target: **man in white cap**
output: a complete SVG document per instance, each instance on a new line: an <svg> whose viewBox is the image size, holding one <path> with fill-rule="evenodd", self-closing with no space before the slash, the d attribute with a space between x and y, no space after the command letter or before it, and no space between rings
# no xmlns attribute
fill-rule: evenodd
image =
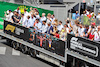
<svg viewBox="0 0 100 67"><path fill-rule="evenodd" d="M11 21L13 15L12 10L9 10L9 20L7 20L11 22Z"/></svg>

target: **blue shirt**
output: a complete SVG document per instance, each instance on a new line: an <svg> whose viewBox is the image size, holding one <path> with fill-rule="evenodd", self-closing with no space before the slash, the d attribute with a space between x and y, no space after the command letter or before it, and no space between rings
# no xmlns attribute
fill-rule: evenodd
<svg viewBox="0 0 100 67"><path fill-rule="evenodd" d="M75 18L76 20L79 16L80 17L79 13L76 14L75 12Z"/></svg>

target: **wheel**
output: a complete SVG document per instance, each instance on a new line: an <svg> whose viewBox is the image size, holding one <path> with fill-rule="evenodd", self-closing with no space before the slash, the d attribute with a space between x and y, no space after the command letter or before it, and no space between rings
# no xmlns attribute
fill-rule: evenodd
<svg viewBox="0 0 100 67"><path fill-rule="evenodd" d="M12 43L13 48L17 50L19 47L19 43L15 42L14 40Z"/></svg>
<svg viewBox="0 0 100 67"><path fill-rule="evenodd" d="M81 63L80 62L79 67L86 67L85 64L86 63Z"/></svg>
<svg viewBox="0 0 100 67"><path fill-rule="evenodd" d="M28 49L27 46L26 46L22 44L21 45L20 44L22 53L27 53Z"/></svg>
<svg viewBox="0 0 100 67"><path fill-rule="evenodd" d="M76 67L72 65L74 64L72 63L74 62L70 61L66 63L65 67Z"/></svg>
<svg viewBox="0 0 100 67"><path fill-rule="evenodd" d="M32 57L36 57L36 51L34 49L30 48L29 52Z"/></svg>
<svg viewBox="0 0 100 67"><path fill-rule="evenodd" d="M76 65L76 67L87 67L87 64L85 62L79 61L78 61Z"/></svg>
<svg viewBox="0 0 100 67"><path fill-rule="evenodd" d="M6 39L7 44L12 47L12 46L11 43L12 45L12 40L8 39Z"/></svg>

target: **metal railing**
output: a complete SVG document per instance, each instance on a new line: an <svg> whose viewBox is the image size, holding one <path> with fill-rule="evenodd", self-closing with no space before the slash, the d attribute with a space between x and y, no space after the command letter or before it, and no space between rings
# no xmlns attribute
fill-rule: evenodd
<svg viewBox="0 0 100 67"><path fill-rule="evenodd" d="M38 7L40 3L40 0L0 0L0 1L12 3L24 5L33 6Z"/></svg>

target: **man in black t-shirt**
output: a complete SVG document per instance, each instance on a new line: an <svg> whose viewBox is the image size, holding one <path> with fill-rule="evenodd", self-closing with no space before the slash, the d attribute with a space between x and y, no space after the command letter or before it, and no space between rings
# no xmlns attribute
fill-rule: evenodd
<svg viewBox="0 0 100 67"><path fill-rule="evenodd" d="M15 21L14 17L16 17L16 11L14 11L11 19L11 22L14 23Z"/></svg>
<svg viewBox="0 0 100 67"><path fill-rule="evenodd" d="M21 18L21 16L17 13L19 12L14 11L14 15L12 17L12 22L15 23L19 23L19 22Z"/></svg>

